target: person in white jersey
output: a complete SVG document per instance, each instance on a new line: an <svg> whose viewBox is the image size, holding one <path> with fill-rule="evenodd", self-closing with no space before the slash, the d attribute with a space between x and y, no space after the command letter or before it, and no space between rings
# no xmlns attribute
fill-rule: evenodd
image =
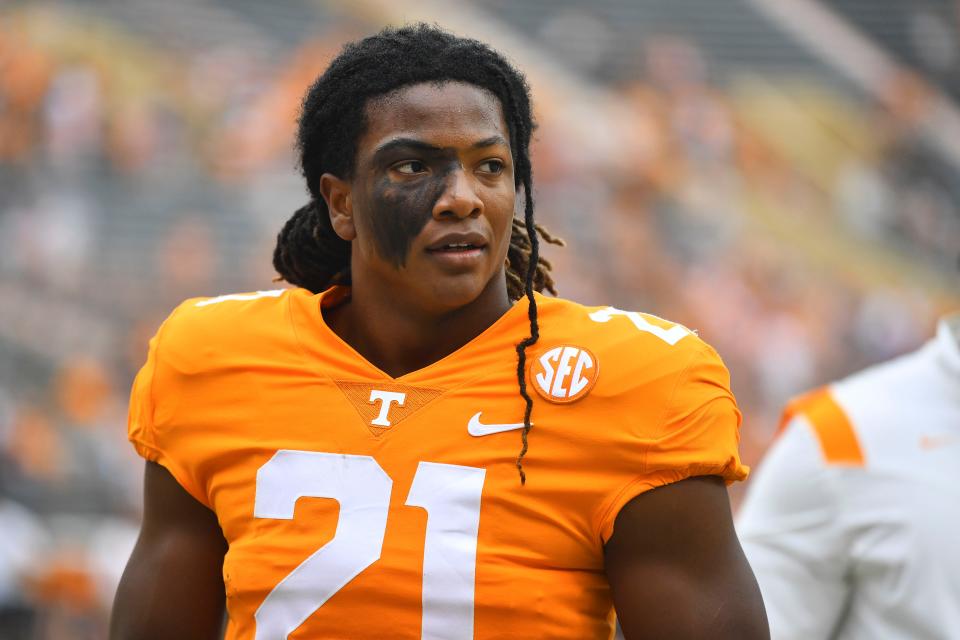
<svg viewBox="0 0 960 640"><path fill-rule="evenodd" d="M786 408L781 432L752 480L736 526L746 554L758 579L767 610L773 640L960 639L960 313L940 320L936 337L915 352L864 371L794 400Z"/></svg>

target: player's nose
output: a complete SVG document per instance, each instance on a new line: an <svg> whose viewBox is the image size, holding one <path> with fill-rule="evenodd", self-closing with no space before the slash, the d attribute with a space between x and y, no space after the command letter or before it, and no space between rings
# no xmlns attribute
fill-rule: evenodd
<svg viewBox="0 0 960 640"><path fill-rule="evenodd" d="M433 213L434 218L439 218L451 216L462 218L479 215L483 210L483 203L475 187L475 183L463 168L459 167L451 172L447 177L445 188L435 203Z"/></svg>

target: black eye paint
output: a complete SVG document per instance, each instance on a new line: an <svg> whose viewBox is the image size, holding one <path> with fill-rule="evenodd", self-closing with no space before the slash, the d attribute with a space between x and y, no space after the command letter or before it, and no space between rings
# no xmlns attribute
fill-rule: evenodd
<svg viewBox="0 0 960 640"><path fill-rule="evenodd" d="M387 175L381 176L373 186L372 195L372 209L368 225L381 256L396 267L403 267L411 244L433 215L434 206L447 187L452 173L460 166L458 159L446 157L422 161L432 169L430 174L408 182L395 182Z"/></svg>

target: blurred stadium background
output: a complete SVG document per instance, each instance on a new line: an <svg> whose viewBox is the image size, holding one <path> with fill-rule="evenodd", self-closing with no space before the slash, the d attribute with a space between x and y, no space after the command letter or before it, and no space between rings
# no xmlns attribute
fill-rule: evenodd
<svg viewBox="0 0 960 640"><path fill-rule="evenodd" d="M790 395L913 348L931 334L937 315L960 306L960 3L956 0L420 0L414 8L384 1L254 0L75 0L12 2L0 2L0 638L101 638L116 582L137 533L142 464L125 441L125 405L131 379L145 357L147 340L171 307L187 296L272 288L271 254L275 233L306 196L293 164L292 137L300 94L344 42L392 23L424 19L492 43L512 57L531 79L539 124L534 161L539 220L568 241L569 249L550 251L562 296L648 311L694 327L725 356L744 414L743 457L755 465L776 431L779 409Z"/></svg>

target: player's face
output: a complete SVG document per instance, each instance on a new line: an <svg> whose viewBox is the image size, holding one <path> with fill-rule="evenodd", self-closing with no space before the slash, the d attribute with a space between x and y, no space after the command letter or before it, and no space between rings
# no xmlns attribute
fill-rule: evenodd
<svg viewBox="0 0 960 640"><path fill-rule="evenodd" d="M417 307L442 313L476 301L482 293L501 289L505 301L504 264L509 244L516 192L509 135L498 98L483 89L466 83L414 84L369 102L366 108L367 130L358 142L355 177L350 187L355 234L352 262L354 286L389 287L392 293L407 296Z"/></svg>

